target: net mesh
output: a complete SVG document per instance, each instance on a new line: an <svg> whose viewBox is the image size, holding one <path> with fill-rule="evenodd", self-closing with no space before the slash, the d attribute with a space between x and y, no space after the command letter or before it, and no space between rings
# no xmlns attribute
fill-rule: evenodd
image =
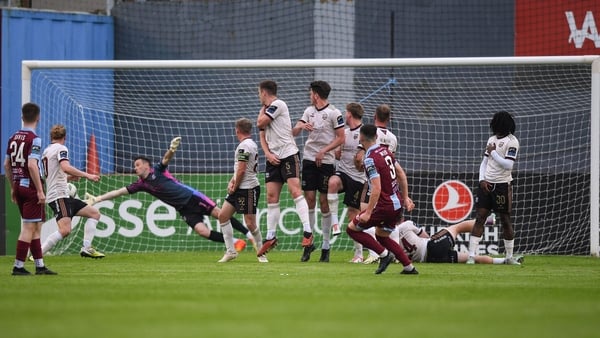
<svg viewBox="0 0 600 338"><path fill-rule="evenodd" d="M516 233L515 252L526 253L584 254L589 252L590 222L590 66L585 64L554 65L418 66L285 68L153 69L39 69L32 72L31 99L46 111L38 132L46 139L51 125L59 122L68 126L67 146L71 150L71 163L85 170L90 149L97 151L102 179L100 183L76 182L80 196L85 190L95 195L125 186L137 179L132 170L132 159L139 154L159 161L173 136L183 136L182 144L169 167L176 178L206 194L220 205L226 193L227 182L233 170L233 153L237 144L233 125L236 118L247 117L255 121L259 108L257 85L262 79L274 79L279 85L278 96L288 103L294 124L309 103L308 84L315 79L326 79L333 87L329 102L342 109L351 101L363 103L366 113L363 122L372 123L375 106L385 102L393 108L390 129L399 137L397 158L408 175L411 195L417 207L408 217L433 232L445 224L434 213L432 199L435 188L446 180L458 180L473 188L477 185L479 165L490 132L489 123L496 110L507 110L514 114L521 147L515 169L513 216ZM95 240L96 247L107 252L193 250L223 250L223 245L200 238L190 230L173 209L142 192L97 204L102 214ZM281 199L282 215L278 230L279 250L300 250L301 227L291 198L284 187ZM497 227L487 227L482 244L485 254L502 252L501 232ZM55 246L55 253L79 251L83 221L76 220L74 235ZM260 202L259 223L264 236L267 229L264 184ZM343 232L332 245L333 250L350 250L353 244ZM261 150L259 171L264 173L264 157ZM460 236L458 245L464 249L467 237ZM209 227L218 230L216 221L208 220ZM305 139L299 136L296 140L301 150ZM317 244L320 240L320 226L316 224ZM258 142L255 129L252 137Z"/></svg>

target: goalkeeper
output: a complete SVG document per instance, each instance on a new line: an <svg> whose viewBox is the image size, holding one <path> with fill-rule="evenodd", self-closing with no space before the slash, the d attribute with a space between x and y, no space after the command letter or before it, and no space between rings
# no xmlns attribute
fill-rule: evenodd
<svg viewBox="0 0 600 338"><path fill-rule="evenodd" d="M151 160L143 156L139 156L134 159L134 170L139 179L128 186L111 191L96 197L87 193L85 195L86 204L92 205L102 201L109 200L123 195L136 193L141 191L146 192L176 209L191 228L201 236L213 241L224 243L223 234L209 229L203 222L205 214L218 219L220 211L215 202L201 192L176 180L167 169L169 162L173 157L181 141L181 137L174 137L170 143L170 147L165 153L161 161L152 167ZM246 234L248 230L236 219L231 218L232 227ZM238 239L235 243L236 249L241 251L246 245L244 240Z"/></svg>

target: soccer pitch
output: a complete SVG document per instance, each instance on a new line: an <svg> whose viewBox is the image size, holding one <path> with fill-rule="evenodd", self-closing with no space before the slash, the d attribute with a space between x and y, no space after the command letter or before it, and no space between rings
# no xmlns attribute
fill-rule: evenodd
<svg viewBox="0 0 600 338"><path fill-rule="evenodd" d="M392 264L383 275L373 275L376 265L346 263L352 252L332 252L331 263L319 263L317 250L308 264L299 262L300 252L273 252L269 254L270 263L260 265L248 248L235 260L226 264L216 262L221 256L221 252L200 252L112 254L101 260L91 260L72 255L46 257L46 263L59 276L11 276L13 257L0 257L4 272L0 274L0 335L7 338L28 337L103 337L412 337L599 337L600 329L597 321L600 313L600 259L592 257L550 256L526 256L524 266L444 264L416 264L419 275L400 275L401 265ZM26 268L33 270L32 263L28 262Z"/></svg>

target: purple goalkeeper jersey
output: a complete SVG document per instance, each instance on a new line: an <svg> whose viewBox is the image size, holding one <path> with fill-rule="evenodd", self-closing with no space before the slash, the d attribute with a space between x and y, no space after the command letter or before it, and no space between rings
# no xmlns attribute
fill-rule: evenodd
<svg viewBox="0 0 600 338"><path fill-rule="evenodd" d="M207 199L205 195L191 187L180 182L171 175L166 166L160 162L154 165L146 179L140 178L135 182L126 187L129 193L132 194L141 191L147 192L158 199L178 210L184 207L193 195L197 195L203 199Z"/></svg>
<svg viewBox="0 0 600 338"><path fill-rule="evenodd" d="M373 178L380 177L381 191L377 205L379 207L390 207L394 210L401 209L400 194L397 179L396 180L397 174L395 168L395 160L392 152L389 150L387 146L376 144L367 149L363 160L365 171L370 183Z"/></svg>

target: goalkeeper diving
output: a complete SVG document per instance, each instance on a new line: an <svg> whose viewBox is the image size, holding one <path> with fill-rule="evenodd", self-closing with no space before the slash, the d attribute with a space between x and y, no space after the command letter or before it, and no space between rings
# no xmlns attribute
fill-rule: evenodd
<svg viewBox="0 0 600 338"><path fill-rule="evenodd" d="M224 243L223 234L209 229L203 221L205 216L211 216L218 219L220 211L215 202L201 192L176 180L167 169L169 162L175 154L181 142L181 137L176 137L171 140L169 149L165 153L160 162L153 165L150 159L141 155L134 159L134 170L139 179L125 187L114 190L98 196L94 196L86 192L85 201L89 206L107 200L113 199L120 196L140 192L146 192L177 210L188 225L199 235L212 241ZM243 233L248 233L247 228L238 220L232 217L231 221L232 227ZM245 248L245 241L238 239L236 243L242 241Z"/></svg>

